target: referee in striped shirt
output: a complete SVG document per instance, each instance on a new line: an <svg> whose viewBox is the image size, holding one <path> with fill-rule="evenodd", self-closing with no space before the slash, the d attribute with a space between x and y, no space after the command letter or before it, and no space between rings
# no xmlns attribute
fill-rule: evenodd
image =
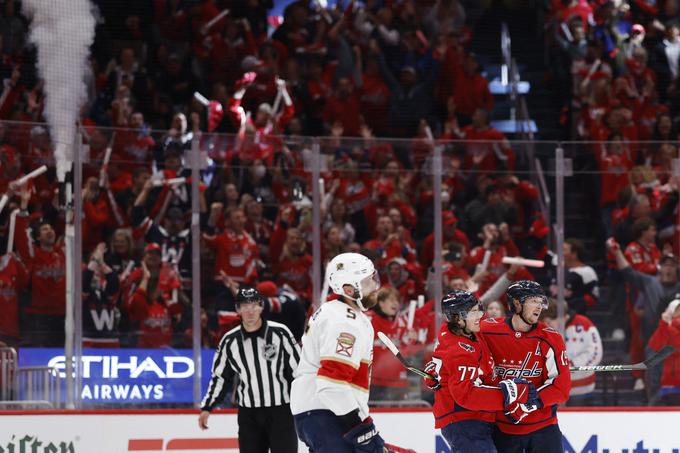
<svg viewBox="0 0 680 453"><path fill-rule="evenodd" d="M242 287L236 297L236 310L241 318L241 324L224 335L215 354L212 370L212 377L206 394L202 402L199 423L200 429L207 429L208 418L213 407L223 399L227 390L227 384L234 376L238 376L237 398L240 451L251 453L284 453L297 452L298 442L293 419L289 405L289 393L294 371L299 363L299 347L289 329L282 324L262 319L264 300L256 289L251 287Z"/></svg>

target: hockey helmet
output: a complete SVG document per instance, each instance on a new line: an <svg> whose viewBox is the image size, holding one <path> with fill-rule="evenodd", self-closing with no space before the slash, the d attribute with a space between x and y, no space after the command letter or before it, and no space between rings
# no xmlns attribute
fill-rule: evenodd
<svg viewBox="0 0 680 453"><path fill-rule="evenodd" d="M355 288L358 293L358 297L354 300L362 311L366 310L360 299L380 288L380 281L372 261L367 257L358 253L343 253L334 257L327 265L327 278L329 286L336 295L347 297L343 287L346 285L350 285Z"/></svg>
<svg viewBox="0 0 680 453"><path fill-rule="evenodd" d="M257 289L249 286L242 286L237 293L235 303L237 307L243 304L255 303L260 305L264 305L264 299L261 295Z"/></svg>
<svg viewBox="0 0 680 453"><path fill-rule="evenodd" d="M512 301L517 299L520 304L524 304L527 299L537 297L542 299L542 308L547 309L548 307L547 298L541 285L536 282L528 280L519 280L508 287L506 293L510 312L514 313L515 311Z"/></svg>
<svg viewBox="0 0 680 453"><path fill-rule="evenodd" d="M470 310L476 306L480 307L480 311L483 311L480 301L470 292L462 290L452 290L443 297L441 301L441 310L448 322L454 321L454 315L458 317L461 320L465 320Z"/></svg>

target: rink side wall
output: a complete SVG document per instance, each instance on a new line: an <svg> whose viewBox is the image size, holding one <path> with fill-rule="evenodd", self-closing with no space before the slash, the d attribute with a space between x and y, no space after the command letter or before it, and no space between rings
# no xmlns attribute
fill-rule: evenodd
<svg viewBox="0 0 680 453"><path fill-rule="evenodd" d="M0 452L108 453L182 451L187 452L238 452L236 410L216 410L209 419L210 430L202 431L197 426L198 410L94 410L90 411L0 411ZM565 408L558 411L565 453L680 453L680 407L661 408L619 407L615 408ZM450 453L449 447L433 427L432 413L427 409L398 410L372 408L373 418L383 437L387 442L412 449L419 453ZM301 444L300 452L306 451Z"/></svg>

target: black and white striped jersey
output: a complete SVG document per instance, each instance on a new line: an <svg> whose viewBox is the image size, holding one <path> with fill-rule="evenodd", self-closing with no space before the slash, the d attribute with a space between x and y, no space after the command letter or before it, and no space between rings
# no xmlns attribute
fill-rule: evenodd
<svg viewBox="0 0 680 453"><path fill-rule="evenodd" d="M300 349L290 330L284 325L276 322L263 320L262 327L255 332L247 332L239 326L226 333L220 342L213 361L212 375L207 392L201 404L202 410L210 410L218 403L222 401L228 389L227 383L236 375L238 379L236 391L238 407L256 408L278 406L289 403L290 385L293 379L293 373L298 366Z"/></svg>

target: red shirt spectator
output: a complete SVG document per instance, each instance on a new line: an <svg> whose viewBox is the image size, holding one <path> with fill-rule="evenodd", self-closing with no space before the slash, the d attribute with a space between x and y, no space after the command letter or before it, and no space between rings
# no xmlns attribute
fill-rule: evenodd
<svg viewBox="0 0 680 453"><path fill-rule="evenodd" d="M483 226L482 232L484 239L484 244L473 249L470 254L468 262L470 266L480 266L480 270L488 273L486 277L480 282L478 293L483 294L506 270L506 266L502 263L502 259L506 256L517 256L519 255L516 245L510 240L504 240L501 236L498 227L494 224L487 224ZM488 261L485 257L488 251Z"/></svg>
<svg viewBox="0 0 680 453"><path fill-rule="evenodd" d="M351 81L347 78L341 78L338 82L336 93L328 98L324 111L324 120L329 130L336 123L340 123L342 127L343 131L342 135L349 137L360 137L361 113L360 102L359 97L352 87Z"/></svg>
<svg viewBox="0 0 680 453"><path fill-rule="evenodd" d="M285 233L285 241L281 247L273 243L275 241L280 241L284 230L278 225L272 238L272 245L270 247L270 262L272 266L272 270L277 277L276 284L280 287L287 284L302 297L309 301L311 300L312 292L311 270L313 259L311 255L306 251L307 245L304 239L301 231L297 228L289 228ZM276 255L277 250L281 250L280 254Z"/></svg>
<svg viewBox="0 0 680 453"><path fill-rule="evenodd" d="M203 237L207 244L216 251L216 259L214 272L215 278L221 278L223 274L240 283L253 283L257 276L257 260L259 256L259 250L255 241L245 229L246 218L243 210L239 208L231 211L229 218L229 228L219 235L210 235L204 234Z"/></svg>
<svg viewBox="0 0 680 453"><path fill-rule="evenodd" d="M601 187L600 204L603 207L616 203L619 194L629 183L628 173L633 166L632 162L620 135L616 134L610 138L610 142L606 145L600 144L601 149L596 151L596 158L600 172Z"/></svg>
<svg viewBox="0 0 680 453"><path fill-rule="evenodd" d="M555 10L559 11L558 16L559 20L563 22L570 22L575 16L581 20L583 26L586 30L593 21L593 10L588 1L586 0L572 0L565 6L561 6L559 1L553 1L552 5Z"/></svg>
<svg viewBox="0 0 680 453"><path fill-rule="evenodd" d="M42 220L37 230L37 243L33 243L30 234L28 215L20 213L16 219L16 233L14 237L17 252L26 266L30 276L31 298L30 305L26 308L26 313L31 314L63 317L65 313L65 293L66 289L65 274L66 262L63 243L57 242L56 233L50 223Z"/></svg>
<svg viewBox="0 0 680 453"><path fill-rule="evenodd" d="M83 219L82 224L83 246L83 250L87 252L92 251L98 243L105 242L106 238L107 228L114 228L123 225L118 223L112 215L108 197L105 189L100 188L97 178L89 178L83 190Z"/></svg>
<svg viewBox="0 0 680 453"><path fill-rule="evenodd" d="M384 332L397 346L406 358L414 354L423 346L416 343L418 333L412 328L408 328L406 314L399 315L400 302L398 292L392 288L382 288L377 295L378 303L374 309L366 312L371 319L375 335L373 364L371 378L371 386L386 387L405 390L409 387L406 371L400 363L388 349L377 338L377 332ZM400 399L393 397L380 394L378 399ZM381 394L381 389L370 389L376 391Z"/></svg>
<svg viewBox="0 0 680 453"><path fill-rule="evenodd" d="M472 124L463 128L462 134L466 142L466 153L464 161L464 168L468 170L474 170L477 178L484 174L498 171L499 167L503 167L510 170L514 169L516 157L509 144L505 136L497 130L489 126L489 112L478 108L474 113L472 120Z"/></svg>
<svg viewBox="0 0 680 453"><path fill-rule="evenodd" d="M487 80L480 74L479 65L474 55L468 55L464 60L462 67L457 73L455 81L454 94L453 96L457 112L471 119L477 109L483 109L490 111L494 105L494 101L489 89Z"/></svg>
<svg viewBox="0 0 680 453"><path fill-rule="evenodd" d="M467 235L461 230L457 228L458 219L452 211L447 211L443 213L442 226L443 244L460 243L464 248L466 252L469 251L470 245ZM434 233L430 233L424 240L421 255L421 264L427 268L432 264L434 257Z"/></svg>
<svg viewBox="0 0 680 453"><path fill-rule="evenodd" d="M20 339L19 324L19 307L18 292L24 289L28 282L28 274L22 262L16 258L13 254L7 254L0 256L0 312L2 312L2 316L0 316L0 339L7 341L17 341Z"/></svg>
<svg viewBox="0 0 680 453"><path fill-rule="evenodd" d="M352 160L347 160L342 164L336 165L336 170L340 179L340 185L336 193L337 198L343 200L347 207L347 212L351 215L363 210L370 203L371 199L370 185L367 182L370 175L360 174L357 163Z"/></svg>
<svg viewBox="0 0 680 453"><path fill-rule="evenodd" d="M392 220L389 216L386 215L379 217L376 229L376 237L368 241L364 244L364 248L376 251L378 255L381 259L382 267L391 259L397 257L403 258L410 262L416 260L415 250L413 249L395 232Z"/></svg>
<svg viewBox="0 0 680 453"><path fill-rule="evenodd" d="M632 229L633 235L636 239L626 247L624 254L633 269L651 275L656 275L659 261L661 257L661 253L655 243L657 230L654 220L648 217L643 217L634 221Z"/></svg>
<svg viewBox="0 0 680 453"><path fill-rule="evenodd" d="M181 283L177 273L166 263L162 263L161 250L159 244L151 243L145 248L145 254L141 267L132 271L125 286L132 290L128 300L127 307L130 320L139 324L139 334L137 347L144 348L156 348L170 346L173 332L173 317L179 317L182 310L178 297Z"/></svg>
<svg viewBox="0 0 680 453"><path fill-rule="evenodd" d="M673 346L676 350L680 349L680 301L674 300L669 305L664 312L656 330L650 339L649 343L649 347L653 350L657 351L668 345ZM680 401L678 397L678 390L680 387L680 352L676 352L664 361L661 382L661 389L660 394L663 400L667 400L666 403L670 405L677 405Z"/></svg>
<svg viewBox="0 0 680 453"><path fill-rule="evenodd" d="M393 257L387 264L387 268L385 273L384 284L385 287L391 287L395 289L399 292L400 298L401 308L406 307L411 300L415 300L419 295L424 294L424 289L420 283L420 279L415 279L409 271L410 264L400 257Z"/></svg>
<svg viewBox="0 0 680 453"><path fill-rule="evenodd" d="M366 62L366 68L362 76L362 85L359 91L360 109L362 115L366 123L372 130L375 135L383 135L386 131L390 97L391 93L388 87L379 75L379 65L375 60L371 59Z"/></svg>

